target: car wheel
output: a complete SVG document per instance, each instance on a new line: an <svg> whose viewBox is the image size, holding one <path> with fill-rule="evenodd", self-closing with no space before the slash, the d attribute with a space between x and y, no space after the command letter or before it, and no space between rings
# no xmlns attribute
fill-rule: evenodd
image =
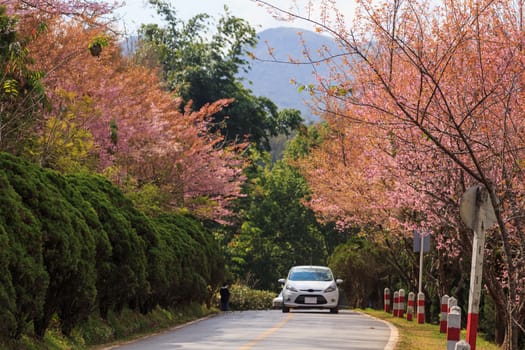
<svg viewBox="0 0 525 350"><path fill-rule="evenodd" d="M290 308L283 305L282 310L283 313L288 313L290 309L288 309Z"/></svg>
<svg viewBox="0 0 525 350"><path fill-rule="evenodd" d="M330 308L330 313L337 314L339 310L337 309L339 308L332 308L331 310Z"/></svg>

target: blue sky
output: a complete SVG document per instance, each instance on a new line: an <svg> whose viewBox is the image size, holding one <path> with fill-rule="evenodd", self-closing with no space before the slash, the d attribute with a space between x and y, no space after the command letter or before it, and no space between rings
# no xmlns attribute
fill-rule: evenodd
<svg viewBox="0 0 525 350"><path fill-rule="evenodd" d="M245 19L258 31L269 28L284 26L296 27L309 29L309 26L304 22L297 21L290 23L275 20L266 10L250 0L171 0L169 1L176 10L181 19L186 20L200 13L207 13L215 17L219 17L223 12L225 4L233 15ZM119 27L125 27L126 31L130 33L135 32L141 23L150 23L158 21L154 11L148 4L148 0L125 0L125 5L116 14L123 19L119 21ZM304 15L305 14L304 5L308 0L268 0L268 2L285 9L290 9L294 8ZM337 0L338 8L346 13L350 13L353 6L353 0ZM319 2L314 0L314 3Z"/></svg>

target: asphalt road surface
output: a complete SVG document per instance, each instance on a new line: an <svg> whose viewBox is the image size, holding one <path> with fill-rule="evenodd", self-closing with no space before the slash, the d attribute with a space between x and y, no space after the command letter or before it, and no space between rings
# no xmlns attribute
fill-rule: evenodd
<svg viewBox="0 0 525 350"><path fill-rule="evenodd" d="M327 311L293 310L289 313L283 313L279 310L262 311L226 312L153 336L148 337L129 343L106 349L133 350L162 350L166 349L183 350L281 350L289 349L308 350L318 349L329 350L384 350L392 350L397 339L397 329L385 322L351 310L342 310L337 314L331 314Z"/></svg>

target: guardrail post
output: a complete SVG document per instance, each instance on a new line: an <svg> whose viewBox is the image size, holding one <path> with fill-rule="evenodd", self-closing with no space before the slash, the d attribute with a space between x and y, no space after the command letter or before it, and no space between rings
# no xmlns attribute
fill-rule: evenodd
<svg viewBox="0 0 525 350"><path fill-rule="evenodd" d="M404 289L400 289L399 291L399 295L398 312L398 317L402 318L404 317L405 301L405 291Z"/></svg>
<svg viewBox="0 0 525 350"><path fill-rule="evenodd" d="M390 290L389 288L385 288L384 291L384 312L390 313Z"/></svg>
<svg viewBox="0 0 525 350"><path fill-rule="evenodd" d="M447 329L448 306L448 301L449 297L445 294L441 299L441 304L440 325L440 333L446 333Z"/></svg>
<svg viewBox="0 0 525 350"><path fill-rule="evenodd" d="M395 290L394 295L393 312L393 316L396 317L398 316L399 302L399 292Z"/></svg>
<svg viewBox="0 0 525 350"><path fill-rule="evenodd" d="M407 313L407 321L412 321L414 312L415 297L415 293L411 292L408 294Z"/></svg>
<svg viewBox="0 0 525 350"><path fill-rule="evenodd" d="M465 341L462 340L457 343L456 342L455 350L469 350L471 349L470 344L469 344Z"/></svg>
<svg viewBox="0 0 525 350"><path fill-rule="evenodd" d="M446 335L447 341L447 350L455 350L456 343L460 341L461 319L461 308L457 306L453 306L448 315L447 326L447 331Z"/></svg>
<svg viewBox="0 0 525 350"><path fill-rule="evenodd" d="M417 296L417 320L418 324L422 324L425 323L425 296L423 292L419 292Z"/></svg>

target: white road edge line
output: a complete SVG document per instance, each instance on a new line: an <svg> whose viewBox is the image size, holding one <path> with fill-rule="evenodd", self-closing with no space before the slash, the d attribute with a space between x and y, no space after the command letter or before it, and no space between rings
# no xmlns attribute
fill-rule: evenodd
<svg viewBox="0 0 525 350"><path fill-rule="evenodd" d="M384 349L385 350L394 350L399 338L399 334L398 330L394 325L387 321L378 318L360 311L355 311L357 312L382 322L386 324L390 329L390 336L388 341Z"/></svg>

